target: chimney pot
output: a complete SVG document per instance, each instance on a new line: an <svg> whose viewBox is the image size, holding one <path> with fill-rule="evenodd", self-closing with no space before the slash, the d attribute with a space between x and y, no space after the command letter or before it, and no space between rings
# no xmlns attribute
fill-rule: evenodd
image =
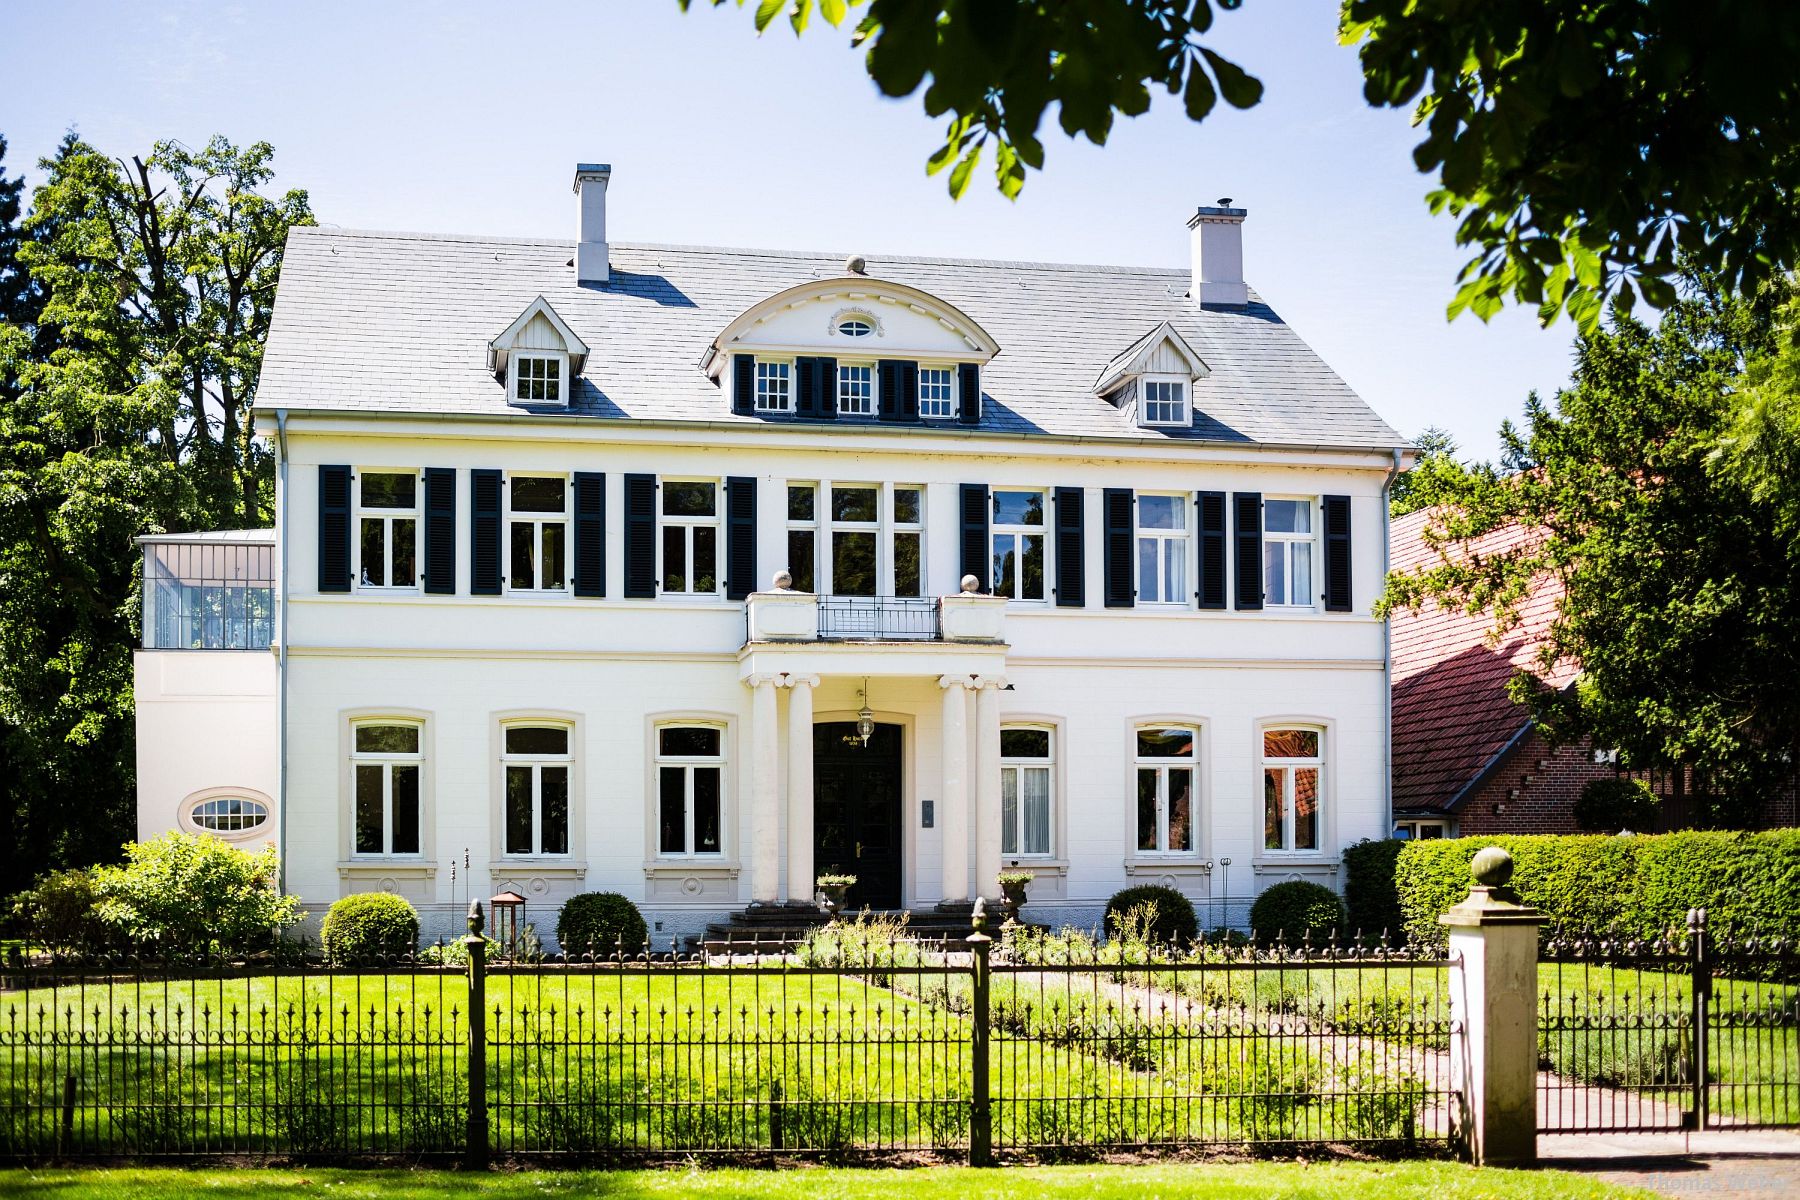
<svg viewBox="0 0 1800 1200"><path fill-rule="evenodd" d="M606 282L609 278L609 250L606 235L606 193L612 168L607 164L576 164L573 187L578 206L578 240L575 258L577 283Z"/></svg>
<svg viewBox="0 0 1800 1200"><path fill-rule="evenodd" d="M1187 223L1191 233L1191 273L1190 300L1208 308L1244 308L1248 302L1248 293L1243 274L1242 226L1248 210L1231 207L1231 198L1220 198L1215 207L1200 207Z"/></svg>

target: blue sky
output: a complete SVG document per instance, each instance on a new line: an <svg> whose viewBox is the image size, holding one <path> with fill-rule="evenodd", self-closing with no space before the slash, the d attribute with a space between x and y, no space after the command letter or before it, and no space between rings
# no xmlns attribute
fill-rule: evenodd
<svg viewBox="0 0 1800 1200"><path fill-rule="evenodd" d="M320 222L350 227L573 237L572 164L610 161L609 231L615 240L1179 266L1188 258L1186 218L1195 206L1227 195L1246 208L1246 278L1394 426L1410 436L1431 423L1449 428L1469 454L1493 455L1499 420L1518 413L1529 390L1552 393L1568 376L1572 327L1538 330L1532 313L1512 309L1489 324L1443 316L1465 253L1454 246L1452 222L1427 213L1408 115L1366 107L1354 53L1336 45L1333 0L1255 0L1219 19L1213 44L1264 79L1266 100L1247 114L1221 107L1201 126L1185 120L1177 98L1159 94L1150 115L1119 123L1103 149L1045 130L1049 165L1010 203L982 181L958 204L922 168L942 129L916 99L881 98L843 32L818 24L799 40L783 25L758 39L748 10L700 1L684 16L673 0L511 2L109 3L64 1L0 6L0 130L10 139L9 171L33 164L71 126L105 151L127 156L166 136L197 144L213 133L274 144L279 184L307 187Z"/></svg>

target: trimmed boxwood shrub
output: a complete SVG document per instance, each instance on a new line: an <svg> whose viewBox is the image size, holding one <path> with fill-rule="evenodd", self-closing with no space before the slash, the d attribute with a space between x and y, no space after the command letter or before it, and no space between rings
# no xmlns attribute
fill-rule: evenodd
<svg viewBox="0 0 1800 1200"><path fill-rule="evenodd" d="M1592 779L1583 788L1574 803L1573 812L1577 825L1585 831L1615 833L1624 830L1643 832L1653 828L1656 823L1660 801L1654 791L1643 781L1626 777Z"/></svg>
<svg viewBox="0 0 1800 1200"><path fill-rule="evenodd" d="M1199 934L1198 920L1191 902L1177 890L1163 885L1141 885L1126 888L1113 895L1105 909L1105 927L1109 936L1115 933L1119 920L1132 910L1150 904L1156 907L1149 929L1152 940L1184 946L1196 940Z"/></svg>
<svg viewBox="0 0 1800 1200"><path fill-rule="evenodd" d="M418 913L406 899L392 893L370 892L350 895L333 903L327 913L321 931L321 947L328 962L339 965L377 962L410 954L416 947L419 934Z"/></svg>
<svg viewBox="0 0 1800 1200"><path fill-rule="evenodd" d="M591 953L598 957L609 956L621 947L626 954L640 953L648 940L648 927L638 908L626 896L613 892L579 894L565 902L559 913L556 930L557 940L565 955L577 956Z"/></svg>
<svg viewBox="0 0 1800 1200"><path fill-rule="evenodd" d="M1411 842L1399 853L1395 880L1409 938L1442 945L1447 934L1436 917L1468 894L1470 861L1479 849L1496 844L1511 853L1516 864L1512 884L1525 901L1547 914L1546 938L1560 925L1574 931L1651 938L1682 927L1691 908L1706 908L1711 928L1800 939L1800 829L1752 833L1693 831L1656 835L1512 835Z"/></svg>
<svg viewBox="0 0 1800 1200"><path fill-rule="evenodd" d="M1257 898L1251 909L1250 922L1254 936L1259 940L1272 940L1281 936L1290 944L1299 944L1308 939L1316 945L1329 943L1341 930L1345 921L1344 905L1335 892L1321 885L1301 880L1291 880L1271 886Z"/></svg>
<svg viewBox="0 0 1800 1200"><path fill-rule="evenodd" d="M1395 876L1397 857L1407 842L1394 839L1362 841L1346 848L1343 853L1345 872L1345 900L1348 930L1370 944L1378 942L1385 936L1389 942L1397 944L1404 939L1403 919Z"/></svg>

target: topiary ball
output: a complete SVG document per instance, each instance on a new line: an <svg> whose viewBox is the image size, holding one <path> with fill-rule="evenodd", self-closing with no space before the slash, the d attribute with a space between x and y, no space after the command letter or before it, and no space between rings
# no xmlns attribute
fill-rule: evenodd
<svg viewBox="0 0 1800 1200"><path fill-rule="evenodd" d="M1149 924L1149 935L1152 941L1184 946L1196 940L1199 934L1198 921L1192 903L1176 889L1162 885L1140 885L1120 890L1110 899L1105 910L1106 932L1116 936L1122 919L1148 905L1154 905L1155 910Z"/></svg>
<svg viewBox="0 0 1800 1200"><path fill-rule="evenodd" d="M419 935L418 913L406 899L392 893L370 892L347 896L332 904L324 920L321 932L321 945L327 961L334 965L373 963L407 955L416 948Z"/></svg>
<svg viewBox="0 0 1800 1200"><path fill-rule="evenodd" d="M578 894L563 904L557 920L556 936L563 953L570 956L592 955L597 958L605 958L619 952L630 955L644 950L648 940L648 927L638 907L618 892Z"/></svg>
<svg viewBox="0 0 1800 1200"><path fill-rule="evenodd" d="M1339 897L1330 889L1318 884L1299 880L1292 880L1271 886L1257 898L1251 909L1250 922L1254 934L1259 940L1270 941L1280 938L1291 944L1299 944L1309 938L1315 944L1330 941L1341 929L1345 922L1345 910Z"/></svg>

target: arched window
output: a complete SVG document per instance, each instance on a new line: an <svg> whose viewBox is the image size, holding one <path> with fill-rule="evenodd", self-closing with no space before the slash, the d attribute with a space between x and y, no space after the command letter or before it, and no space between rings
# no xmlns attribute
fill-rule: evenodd
<svg viewBox="0 0 1800 1200"><path fill-rule="evenodd" d="M656 728L656 766L658 781L658 853L665 856L721 855L724 824L724 730L716 725L670 724Z"/></svg>
<svg viewBox="0 0 1800 1200"><path fill-rule="evenodd" d="M421 776L423 765L420 724L408 722L373 720L354 724L351 754L354 794L354 855L418 855L421 851Z"/></svg>
<svg viewBox="0 0 1800 1200"><path fill-rule="evenodd" d="M1324 732L1316 728L1269 728L1263 730L1261 759L1263 768L1265 849L1272 851L1314 851L1320 846Z"/></svg>
<svg viewBox="0 0 1800 1200"><path fill-rule="evenodd" d="M563 725L518 724L503 729L502 764L504 779L504 852L508 855L565 855L569 853L570 787L572 764L570 728Z"/></svg>
<svg viewBox="0 0 1800 1200"><path fill-rule="evenodd" d="M1142 726L1135 731L1137 794L1137 849L1142 852L1189 853L1195 849L1195 777L1198 758L1198 730L1191 726Z"/></svg>
<svg viewBox="0 0 1800 1200"><path fill-rule="evenodd" d="M1001 763L1002 855L1047 856L1053 852L1054 758L1054 730L1041 726L1002 726L1000 738Z"/></svg>

